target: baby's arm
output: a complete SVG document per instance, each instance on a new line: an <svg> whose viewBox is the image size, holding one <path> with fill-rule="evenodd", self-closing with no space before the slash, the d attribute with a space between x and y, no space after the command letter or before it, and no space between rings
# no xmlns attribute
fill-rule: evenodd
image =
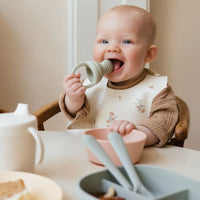
<svg viewBox="0 0 200 200"><path fill-rule="evenodd" d="M67 74L64 79L63 86L64 90L66 94L65 99L65 105L68 112L73 116L75 116L78 111L80 110L84 103L85 91L86 89L82 84L80 80L80 73L76 74Z"/></svg>
<svg viewBox="0 0 200 200"><path fill-rule="evenodd" d="M146 141L145 146L151 146L158 143L159 141L158 137L154 134L151 130L144 126L137 126L137 129L141 131L146 134L147 138Z"/></svg>
<svg viewBox="0 0 200 200"><path fill-rule="evenodd" d="M131 122L123 120L119 120L121 121L115 121L112 123L110 127L110 131L119 133L119 134L123 136L130 133L133 129L136 129L141 131L146 134L147 138L146 141L145 146L150 146L155 144L158 143L159 139L152 133L153 132L146 127L144 126L137 126Z"/></svg>

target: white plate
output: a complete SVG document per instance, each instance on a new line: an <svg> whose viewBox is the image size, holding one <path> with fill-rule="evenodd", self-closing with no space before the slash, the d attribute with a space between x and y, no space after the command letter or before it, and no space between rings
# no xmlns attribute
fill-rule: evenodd
<svg viewBox="0 0 200 200"><path fill-rule="evenodd" d="M62 200L63 198L62 190L61 189L56 183L49 179L45 177L35 174L23 172L13 171L8 171L0 170L0 182L13 181L19 179L23 179L24 182L26 187L30 193L33 199L34 200Z"/></svg>

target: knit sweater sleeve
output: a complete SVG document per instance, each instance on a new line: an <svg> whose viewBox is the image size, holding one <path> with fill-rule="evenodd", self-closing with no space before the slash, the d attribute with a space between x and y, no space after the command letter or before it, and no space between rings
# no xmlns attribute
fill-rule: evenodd
<svg viewBox="0 0 200 200"><path fill-rule="evenodd" d="M89 110L89 105L86 95L85 98L84 104L81 109L77 112L75 117L71 116L69 112L67 110L65 104L65 98L66 94L64 93L62 94L61 95L59 99L59 104L61 111L66 117L69 120L74 122L75 121L80 119L84 117L88 114Z"/></svg>
<svg viewBox="0 0 200 200"><path fill-rule="evenodd" d="M152 131L158 138L159 139L159 143L154 146L160 147L164 146L167 142L172 136L174 131L175 126L178 120L178 108L176 102L175 96L170 86L168 86L162 90L158 95L154 97L151 108L150 115L148 119L141 120L138 124L146 127Z"/></svg>

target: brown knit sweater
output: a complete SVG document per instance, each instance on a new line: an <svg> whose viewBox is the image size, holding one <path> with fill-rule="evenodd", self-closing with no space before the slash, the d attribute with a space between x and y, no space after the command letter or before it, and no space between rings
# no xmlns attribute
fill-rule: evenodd
<svg viewBox="0 0 200 200"><path fill-rule="evenodd" d="M144 126L151 130L158 138L159 139L159 143L154 146L161 147L166 144L167 141L172 137L174 130L176 124L178 119L178 110L174 93L173 93L172 89L169 85L161 91L158 95L154 97L151 108L150 114L148 119L141 120L137 125ZM77 113L75 117L72 117L67 111L65 107L64 99L66 94L62 94L59 102L61 110L70 121L76 121L81 118L85 117L88 113L90 109L87 97L85 97L85 102L82 108ZM124 89L132 87L142 81L150 71L146 69L145 69L142 74L138 77L134 79L123 82L118 84L108 81L107 87L114 89Z"/></svg>

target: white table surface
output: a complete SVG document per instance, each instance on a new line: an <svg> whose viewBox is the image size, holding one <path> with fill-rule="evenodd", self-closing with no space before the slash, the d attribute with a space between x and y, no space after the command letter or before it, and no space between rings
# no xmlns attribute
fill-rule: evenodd
<svg viewBox="0 0 200 200"><path fill-rule="evenodd" d="M64 195L63 200L74 200L78 199L76 192L76 187L78 180L82 177L94 172L106 169L104 167L95 165L88 161L88 160L84 143L82 141L81 136L76 135L72 135L65 132L60 132L40 131L44 142L45 154L43 163L37 166L36 167L35 173L49 178L56 182L60 186L62 190ZM200 152L193 150L189 149L170 146L167 146L163 148L159 148L149 147L144 149L141 159L139 164L145 164L158 166L178 173L200 181L199 165L200 167Z"/></svg>

